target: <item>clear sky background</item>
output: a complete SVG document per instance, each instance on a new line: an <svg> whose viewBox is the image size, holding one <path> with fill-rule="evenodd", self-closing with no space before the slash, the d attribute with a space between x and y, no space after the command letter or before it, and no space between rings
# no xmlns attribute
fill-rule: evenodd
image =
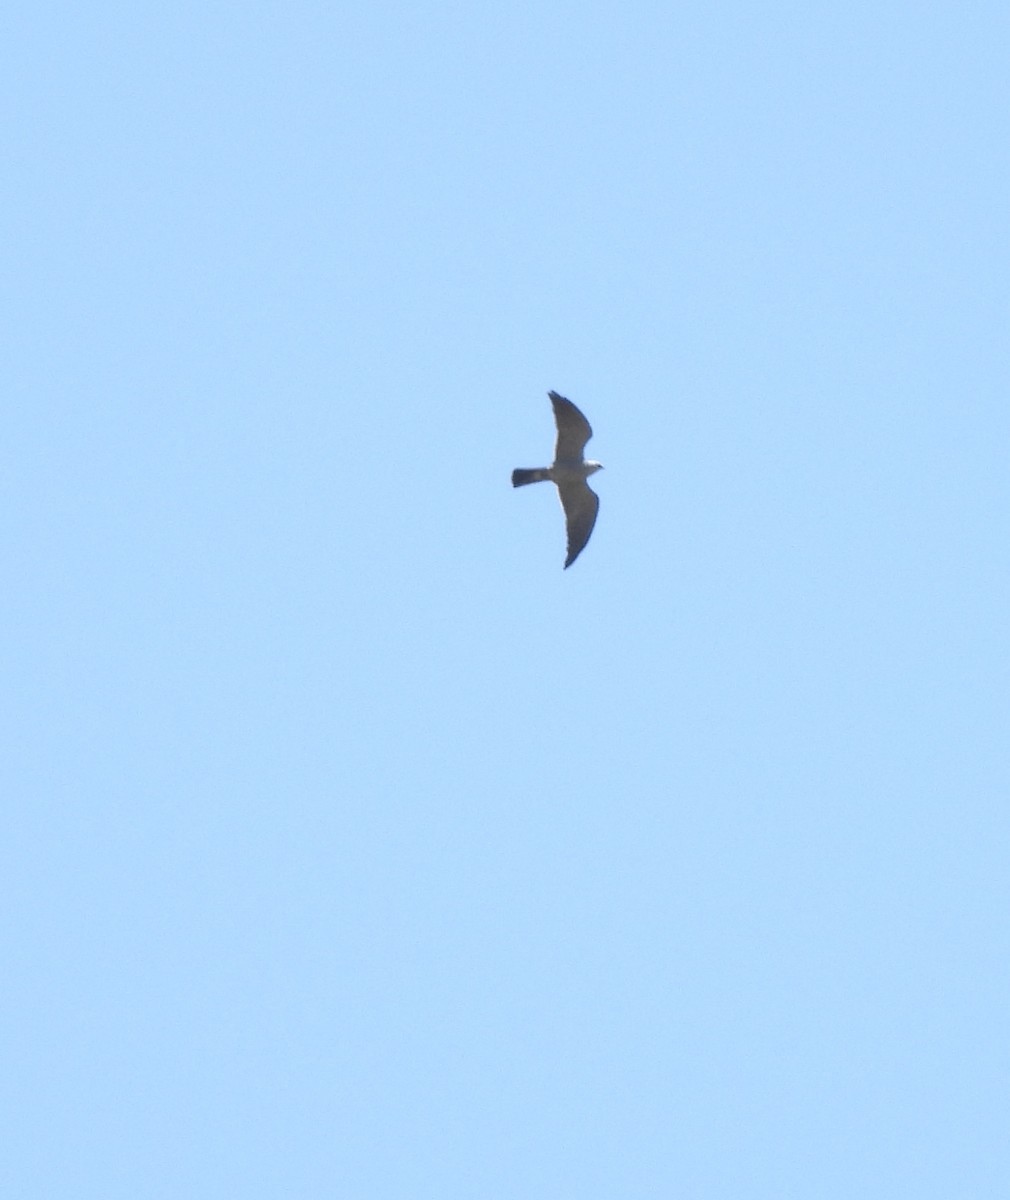
<svg viewBox="0 0 1010 1200"><path fill-rule="evenodd" d="M339 1198L1003 1199L1010 1194L1010 555L1008 545L1010 414L1010 17L1005 3L588 3L13 4L3 17L3 162L2 699L3 1196L64 1200ZM548 485L512 491L511 468L544 464L554 447L549 388L573 398L594 424L601 516L587 551L565 572L561 511Z"/></svg>

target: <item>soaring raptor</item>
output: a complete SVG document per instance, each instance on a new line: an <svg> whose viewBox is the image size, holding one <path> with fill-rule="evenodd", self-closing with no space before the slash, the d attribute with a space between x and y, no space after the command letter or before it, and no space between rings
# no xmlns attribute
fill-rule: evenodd
<svg viewBox="0 0 1010 1200"><path fill-rule="evenodd" d="M567 555L564 567L569 568L587 544L597 517L599 498L586 483L588 476L603 468L600 462L584 459L584 447L592 435L591 426L583 414L572 402L552 390L549 395L553 407L557 431L555 461L550 467L531 469L515 469L512 474L513 488L547 479L556 485L566 521L567 541Z"/></svg>

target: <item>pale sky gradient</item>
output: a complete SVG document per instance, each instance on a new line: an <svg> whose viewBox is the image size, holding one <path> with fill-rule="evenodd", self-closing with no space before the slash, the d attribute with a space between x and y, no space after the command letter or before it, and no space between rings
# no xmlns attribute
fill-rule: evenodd
<svg viewBox="0 0 1010 1200"><path fill-rule="evenodd" d="M0 593L3 961L0 1194L49 1200L640 1200L1004 1200L1010 1193L1010 235L1010 11L1004 3L370 4L15 3L2 19L4 415L0 470L4 586ZM512 491L511 468L545 463L553 443L549 388L578 403L594 425L601 513L590 546L566 572L561 512L548 486Z"/></svg>

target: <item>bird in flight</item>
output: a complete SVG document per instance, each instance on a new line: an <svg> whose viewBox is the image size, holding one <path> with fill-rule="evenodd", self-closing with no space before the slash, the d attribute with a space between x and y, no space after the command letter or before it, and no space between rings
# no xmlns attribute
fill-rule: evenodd
<svg viewBox="0 0 1010 1200"><path fill-rule="evenodd" d="M572 564L587 544L597 517L599 498L586 483L588 476L603 468L600 462L584 459L584 448L593 435L589 422L572 402L552 390L549 395L553 407L557 432L555 460L551 467L514 470L512 474L513 488L540 481L551 481L556 485L566 521L567 545L566 569Z"/></svg>

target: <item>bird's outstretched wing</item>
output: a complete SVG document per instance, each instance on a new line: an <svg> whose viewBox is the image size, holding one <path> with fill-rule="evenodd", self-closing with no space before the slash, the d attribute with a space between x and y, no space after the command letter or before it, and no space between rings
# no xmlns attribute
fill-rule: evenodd
<svg viewBox="0 0 1010 1200"><path fill-rule="evenodd" d="M585 444L593 436L592 429L587 419L572 402L552 390L549 395L554 411L557 430L555 457L556 462L583 462Z"/></svg>
<svg viewBox="0 0 1010 1200"><path fill-rule="evenodd" d="M599 499L585 481L558 484L559 497L565 514L567 537L567 555L564 567L569 567L575 560L588 542L596 521L599 504Z"/></svg>

